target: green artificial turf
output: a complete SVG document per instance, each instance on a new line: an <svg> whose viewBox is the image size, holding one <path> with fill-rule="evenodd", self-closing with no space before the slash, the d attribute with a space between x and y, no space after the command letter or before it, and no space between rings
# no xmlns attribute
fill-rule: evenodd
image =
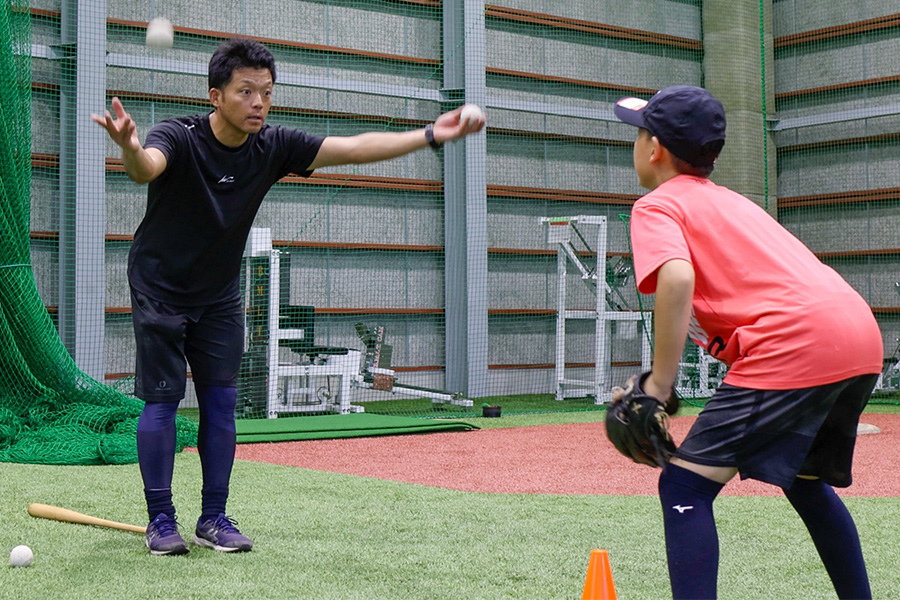
<svg viewBox="0 0 900 600"><path fill-rule="evenodd" d="M150 557L139 534L32 518L25 512L30 501L57 505L113 520L142 524L146 522L138 465L77 467L0 464L0 547L6 552L19 543L30 545L36 557L31 568L0 567L0 598L33 599L206 598L352 600L497 599L568 599L580 597L591 549L607 549L620 600L662 598L669 595L658 500L654 497L523 495L472 493L244 461L236 462L229 510L256 544L251 554L229 555L198 547L185 557ZM804 527L783 498L721 497L716 502L721 547L720 598L800 600L835 597ZM900 577L896 569L900 531L900 498L848 498L847 503L857 520L876 598L900 598ZM200 471L198 455L187 452L176 457L175 500L187 536L198 516Z"/></svg>
<svg viewBox="0 0 900 600"><path fill-rule="evenodd" d="M237 443L251 443L343 438L457 431L467 431L478 427L468 423L443 419L424 419L363 413L342 415L325 415L290 417L271 419L241 419L236 423Z"/></svg>

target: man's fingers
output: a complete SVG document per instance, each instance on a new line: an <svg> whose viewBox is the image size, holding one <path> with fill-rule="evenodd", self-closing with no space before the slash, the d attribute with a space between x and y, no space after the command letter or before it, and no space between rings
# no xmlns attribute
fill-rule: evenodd
<svg viewBox="0 0 900 600"><path fill-rule="evenodd" d="M105 111L104 115L102 116L95 114L91 114L91 119L106 130L111 135L121 130L122 121L114 121L109 111Z"/></svg>
<svg viewBox="0 0 900 600"><path fill-rule="evenodd" d="M112 97L112 106L118 118L123 118L128 115L125 110L123 105L118 97Z"/></svg>
<svg viewBox="0 0 900 600"><path fill-rule="evenodd" d="M91 114L91 119L106 130L111 139L118 145L124 148L129 144L136 131L136 125L129 115L122 110L122 106L120 102L116 102L113 107L117 112L118 116L114 119L113 115L107 109L102 117L96 114Z"/></svg>
<svg viewBox="0 0 900 600"><path fill-rule="evenodd" d="M441 115L437 118L434 124L434 132L441 131L440 139L443 140L459 139L465 136L483 129L485 125L485 120L483 116L479 119L469 122L464 122L461 118L462 106Z"/></svg>

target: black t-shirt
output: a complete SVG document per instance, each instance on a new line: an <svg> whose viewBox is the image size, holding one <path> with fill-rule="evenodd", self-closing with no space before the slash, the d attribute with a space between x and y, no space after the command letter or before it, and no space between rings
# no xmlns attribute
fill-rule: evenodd
<svg viewBox="0 0 900 600"><path fill-rule="evenodd" d="M218 141L211 130L208 114L165 120L151 128L143 146L160 149L167 158L167 169L149 185L147 211L136 233L129 257L129 282L137 290L157 300L183 306L196 306L239 297L240 264L247 237L261 202L272 185L287 174L311 175L309 168L324 138L290 128L265 126L239 147L228 147Z"/></svg>

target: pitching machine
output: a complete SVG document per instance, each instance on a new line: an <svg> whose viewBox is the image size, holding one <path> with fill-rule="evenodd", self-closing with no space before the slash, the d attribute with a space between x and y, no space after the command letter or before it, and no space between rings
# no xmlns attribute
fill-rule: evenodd
<svg viewBox="0 0 900 600"><path fill-rule="evenodd" d="M356 333L365 346L365 354L354 348L315 345L315 309L311 306L296 306L282 301L282 294L289 290L288 269L282 270L285 253L273 248L269 228L252 228L245 253L245 288L247 311L245 349L239 384L239 409L247 416L262 412L271 419L282 413L332 413L345 414L363 412L365 408L351 403L351 389L362 389L380 391L396 395L428 398L435 404L474 405L460 394L399 383L391 366L391 347L385 341L385 327L380 325L370 329L360 322L356 324Z"/></svg>

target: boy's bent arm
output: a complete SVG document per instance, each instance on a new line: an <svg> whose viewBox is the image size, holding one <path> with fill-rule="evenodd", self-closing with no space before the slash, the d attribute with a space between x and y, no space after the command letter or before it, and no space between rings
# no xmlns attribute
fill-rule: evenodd
<svg viewBox="0 0 900 600"><path fill-rule="evenodd" d="M661 399L667 399L675 383L690 323L695 276L693 266L685 260L675 259L665 263L658 269L654 317L655 342L652 375L645 383L645 392Z"/></svg>

